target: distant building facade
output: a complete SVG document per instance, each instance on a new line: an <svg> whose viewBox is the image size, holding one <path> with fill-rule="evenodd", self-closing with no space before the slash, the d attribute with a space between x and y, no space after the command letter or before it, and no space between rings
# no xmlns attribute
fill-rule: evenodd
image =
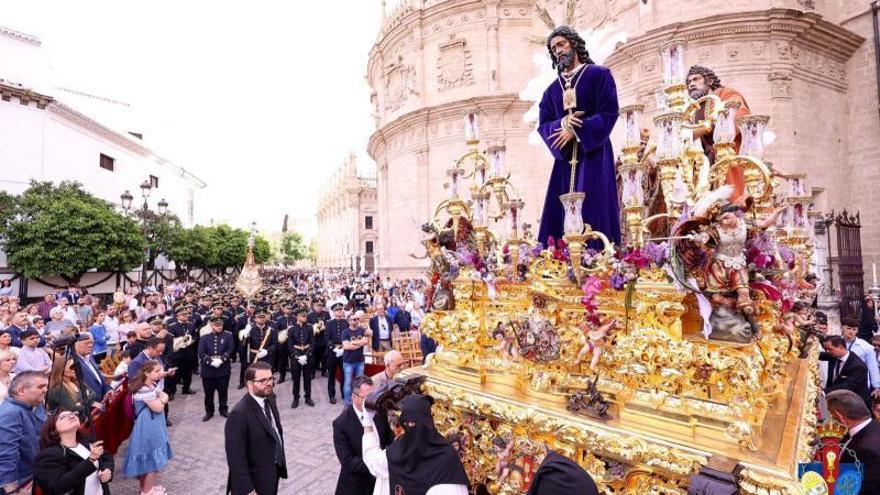
<svg viewBox="0 0 880 495"><path fill-rule="evenodd" d="M351 154L340 167L334 176L321 190L317 213L317 256L316 265L321 268L349 268L359 271L373 272L377 269L377 248L380 237L375 173L369 170L359 172L355 155Z"/></svg>

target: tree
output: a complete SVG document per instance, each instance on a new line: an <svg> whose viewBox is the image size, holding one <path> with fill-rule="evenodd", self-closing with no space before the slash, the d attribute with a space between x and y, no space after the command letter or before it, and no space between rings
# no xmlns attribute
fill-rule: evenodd
<svg viewBox="0 0 880 495"><path fill-rule="evenodd" d="M270 243L264 238L260 236L256 236L254 244L254 256L256 264L262 264L266 262L272 258L272 249Z"/></svg>
<svg viewBox="0 0 880 495"><path fill-rule="evenodd" d="M179 275L186 273L192 269L218 266L219 247L216 241L216 236L213 228L198 225L190 229L173 230L166 245L162 249L170 259L174 261Z"/></svg>
<svg viewBox="0 0 880 495"><path fill-rule="evenodd" d="M292 232L284 234L282 238L280 246L280 253L283 263L288 264L292 264L299 260L305 259L308 254L308 247L306 246L302 236L299 232Z"/></svg>
<svg viewBox="0 0 880 495"><path fill-rule="evenodd" d="M241 229L234 229L227 225L221 225L213 228L215 239L219 250L216 262L212 267L224 269L230 267L240 266L244 264L247 250L247 242L249 237L249 233Z"/></svg>
<svg viewBox="0 0 880 495"><path fill-rule="evenodd" d="M83 273L93 269L101 271L128 271L145 260L145 239L136 221L116 212L110 204L84 191L77 182L63 182L56 186L49 182L35 182L13 201L11 215L6 216L5 237L5 249L10 267L28 277L59 276L69 283L78 283Z"/></svg>

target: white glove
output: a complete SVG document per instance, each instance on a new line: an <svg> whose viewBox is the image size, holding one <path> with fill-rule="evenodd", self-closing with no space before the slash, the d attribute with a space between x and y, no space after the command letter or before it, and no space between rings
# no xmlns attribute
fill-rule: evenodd
<svg viewBox="0 0 880 495"><path fill-rule="evenodd" d="M306 365L308 359L306 355L301 355L297 357L297 359L300 365Z"/></svg>
<svg viewBox="0 0 880 495"><path fill-rule="evenodd" d="M338 359L340 357L343 355L344 351L342 348L335 348L333 351Z"/></svg>
<svg viewBox="0 0 880 495"><path fill-rule="evenodd" d="M221 359L217 358L213 358L210 364L212 367L219 368L222 364L223 363Z"/></svg>
<svg viewBox="0 0 880 495"><path fill-rule="evenodd" d="M258 351L256 358L257 356L257 359L260 359L268 355L268 351L265 349Z"/></svg>
<svg viewBox="0 0 880 495"><path fill-rule="evenodd" d="M375 425L373 420L375 416L375 412L365 407L363 408L364 413L363 417L361 421L362 426L366 427L368 426L372 427Z"/></svg>

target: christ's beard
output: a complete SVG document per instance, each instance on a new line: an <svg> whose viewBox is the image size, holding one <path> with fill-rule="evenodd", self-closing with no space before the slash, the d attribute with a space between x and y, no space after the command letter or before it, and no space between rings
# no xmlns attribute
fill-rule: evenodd
<svg viewBox="0 0 880 495"><path fill-rule="evenodd" d="M559 56L558 65L562 71L568 71L572 67L574 60L574 54L573 50L563 54Z"/></svg>
<svg viewBox="0 0 880 495"><path fill-rule="evenodd" d="M708 90L706 86L689 90L689 95L692 99L696 100L705 96L708 94Z"/></svg>

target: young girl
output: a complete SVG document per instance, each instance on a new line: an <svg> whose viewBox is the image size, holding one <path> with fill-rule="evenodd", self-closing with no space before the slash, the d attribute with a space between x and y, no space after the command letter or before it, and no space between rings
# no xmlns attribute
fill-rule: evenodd
<svg viewBox="0 0 880 495"><path fill-rule="evenodd" d="M163 374L161 365L155 361L148 361L140 367L131 382L134 409L136 417L124 463L124 473L127 478L138 477L141 495L166 495L165 489L155 484L157 473L174 457L168 439L164 410L169 398L157 385Z"/></svg>

